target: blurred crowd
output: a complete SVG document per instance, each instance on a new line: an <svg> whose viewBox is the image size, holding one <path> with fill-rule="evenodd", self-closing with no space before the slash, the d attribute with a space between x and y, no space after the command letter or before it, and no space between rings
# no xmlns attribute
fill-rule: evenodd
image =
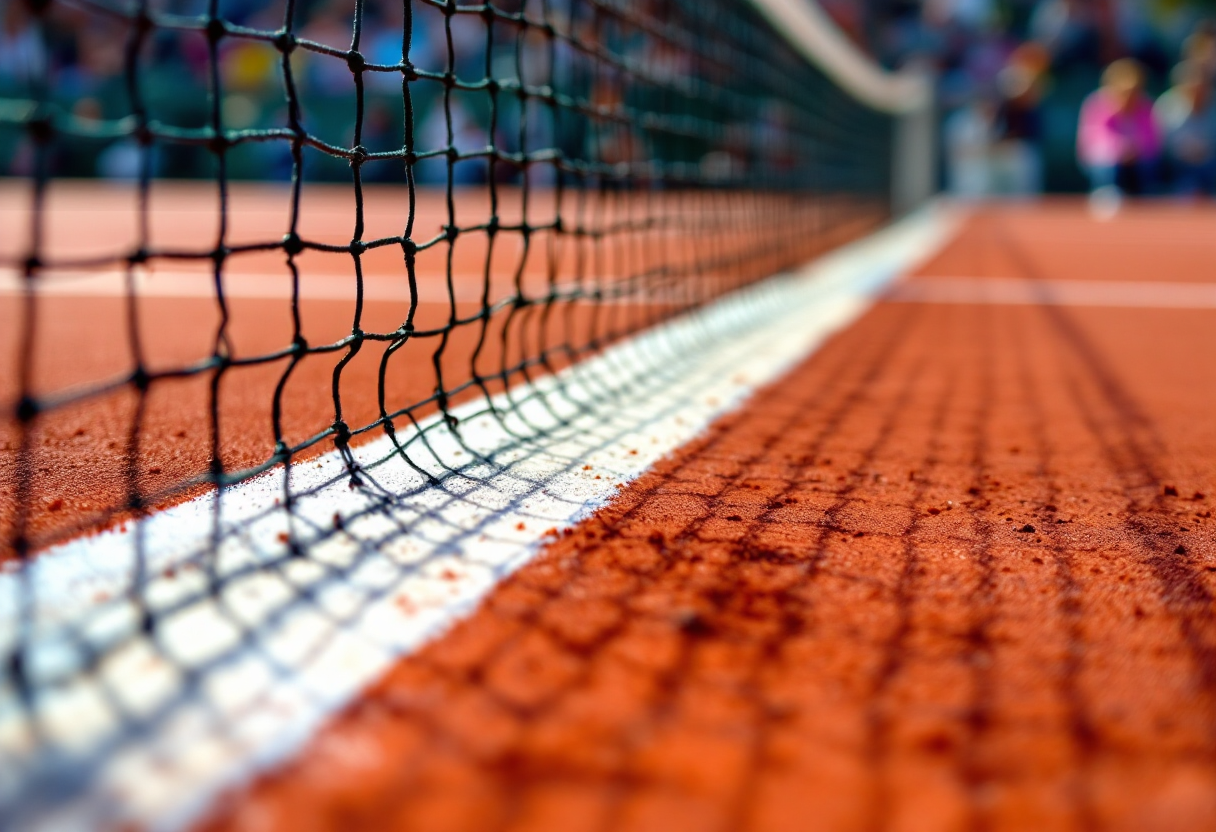
<svg viewBox="0 0 1216 832"><path fill-rule="evenodd" d="M860 5L826 0L826 6L890 67L917 61L936 71L942 117L943 185L963 197L1030 195L1044 191L1090 191L1099 207L1112 208L1123 195L1210 195L1216 187L1216 104L1212 103L1216 72L1216 3L1183 0L871 0L869 16L848 13Z"/></svg>
<svg viewBox="0 0 1216 832"><path fill-rule="evenodd" d="M41 33L23 0L0 0L0 98L30 96L49 68L54 102L70 112L81 131L99 133L57 147L52 161L57 175L127 178L135 175L142 156L133 136L107 135L103 125L118 125L131 111L125 52L131 24L117 16L106 16L84 6L52 3ZM140 99L150 118L172 128L198 129L213 123L209 94L211 61L207 39L198 29L158 27L149 36L138 59ZM220 40L217 55L221 123L229 130L283 129L290 121L279 52L267 41L231 37ZM292 80L305 128L319 140L338 146L349 146L356 115L351 71L343 57L298 48L291 55ZM365 73L365 103L361 144L373 153L402 147L405 117L400 73ZM294 31L297 36L343 52L352 46L352 0L304 0L296 4ZM403 4L396 2L366 3L359 49L369 63L396 65L402 60ZM228 175L238 178L285 179L293 168L289 145L278 140L243 144L228 154ZM448 66L443 13L417 3L409 55L418 69L442 73ZM414 124L420 148L447 146L448 119L442 109L440 83L413 85ZM457 16L451 27L457 75L466 78L481 78L486 61L486 27L477 16ZM283 0L220 0L220 15L231 24L271 32L282 27ZM213 175L206 148L168 143L156 146L155 174L170 177ZM462 151L487 145L483 116L470 112L471 98L456 93L450 103L453 145ZM33 151L20 135L0 136L0 173L28 173ZM305 147L309 170L314 178L349 179L349 167L341 160ZM207 13L207 0L153 0L151 7L161 13L194 16ZM446 163L436 158L419 164L417 174L421 181L446 179ZM368 165L364 179L402 178L400 165ZM521 113L504 108L503 136L517 133ZM456 177L477 178L485 162L457 164ZM532 62L525 56L524 73Z"/></svg>
<svg viewBox="0 0 1216 832"><path fill-rule="evenodd" d="M448 147L474 157L454 160L450 171L456 184L481 183L490 175L487 146L512 157L559 148L565 157L607 164L656 158L675 164L698 164L709 179L760 168L775 172L792 167L789 116L782 103L745 88L756 69L696 59L695 46L650 34L636 23L573 0L495 0L493 16L468 11L448 17L434 1L373 0L364 3L358 51L369 66L395 67L403 62L405 11L410 10L409 62L426 77L408 84L408 113L399 70L364 72L361 111L346 51L352 48L354 0L295 0L290 31L320 48L294 48L285 74L282 54L270 40L284 24L285 0L217 0L219 16L231 26L261 32L263 37L224 36L213 49L200 23L212 0L147 0L159 22L147 33L138 56L127 55L133 27L129 14L105 14L119 3L50 3L40 20L32 16L29 0L0 0L0 107L49 98L70 141L53 142L48 161L55 176L133 178L146 164L157 177L214 177L216 160L204 140L191 140L219 123L227 131L279 131L279 137L239 142L224 153L229 178L288 179L293 169L290 141L282 136L296 116L310 137L342 152L328 152L306 143L303 168L310 180L350 181L350 163L340 154L357 143L370 154L395 153L396 160L374 159L361 167L363 181L404 182L406 168L401 162L407 124L419 159L411 168L419 184L444 184L449 176ZM735 91L734 105L754 110L747 123L732 124L722 136L683 135L678 119L711 116L691 109L702 105L695 95L670 95L667 89L693 89L693 81ZM628 85L631 106L665 118L678 129L641 129L641 125L592 119L565 104L561 113L534 93L559 78L565 93L605 111L618 107ZM12 118L0 121L0 175L26 175L38 163L28 131ZM535 91L526 97L502 92L493 102L485 90L444 89L448 63L461 82L518 82ZM161 130L178 131L176 140L156 142L150 152L139 146L131 113L139 107ZM510 181L556 178L552 165L497 164L494 177ZM643 18L661 19L659 0L631 0ZM571 38L548 38L536 22L543 7L546 20ZM495 17L528 10L532 24L514 27ZM792 49L773 48L764 54L770 61L799 60ZM625 85L620 75L641 70L655 83ZM601 52L624 56L625 70L591 56ZM211 88L222 90L214 113ZM37 88L50 78L49 92ZM172 14L185 25L171 25Z"/></svg>
<svg viewBox="0 0 1216 832"><path fill-rule="evenodd" d="M40 79L51 78L50 99L72 116L74 141L57 144L51 162L57 175L131 178L145 157L132 135L122 135L132 108L125 50L132 29L127 18L106 15L87 5L51 4L40 31L24 0L0 0L0 100L36 99ZM297 49L291 55L292 88L304 128L316 139L336 147L350 147L356 121L355 88L344 52L353 45L352 0L301 0L294 5L293 33L339 53ZM207 36L196 27L155 27L133 65L140 68L134 87L149 119L170 129L196 130L215 123L209 93L213 63ZM228 37L220 40L215 58L220 90L219 116L226 130L281 130L291 123L280 51L266 40ZM420 153L450 145L465 153L489 145L486 96L455 90L445 104L441 80L410 84L413 133ZM489 59L496 78L521 78L527 83L538 84L550 57L536 32L519 50L513 34L488 58L486 23L478 15L457 15L450 23L451 49L458 79L483 79ZM369 152L401 151L406 119L399 72L366 72L359 143ZM400 64L405 3L366 2L358 51L369 64ZM414 66L424 72L445 73L450 56L444 15L436 6L414 2L409 56ZM285 140L242 143L227 153L227 174L238 179L287 179L292 169L291 149ZM497 115L495 145L518 152L526 129L530 147L553 145L552 123L538 107L524 107L512 96L504 96ZM207 148L185 142L157 142L152 173L161 176L215 175ZM219 14L231 25L273 33L283 25L283 0L219 0ZM0 175L29 173L34 153L22 130L0 127ZM307 146L303 149L310 179L350 180L349 163ZM208 0L151 0L153 11L187 17L207 15ZM416 164L417 181L447 181L446 159L436 156ZM405 177L400 164L366 164L364 180L401 181ZM484 158L454 164L456 181L480 181L486 176ZM517 12L525 0L501 0L499 9Z"/></svg>
<svg viewBox="0 0 1216 832"><path fill-rule="evenodd" d="M1115 204L1124 194L1211 194L1216 186L1216 0L822 0L823 7L865 47L890 67L916 62L931 67L938 78L944 187L963 197L1091 190L1101 204ZM133 177L145 155L122 126L131 109L125 52L131 23L83 5L51 3L43 33L36 29L27 0L0 0L0 101L35 97L33 89L51 70L55 101L72 116L84 137L55 151L56 175ZM583 139L558 134L543 108L504 101L491 138L485 96L455 92L445 106L441 82L411 84L412 124L419 149L453 145L462 151L486 146L489 140L506 151ZM157 28L145 41L141 55L138 88L144 108L159 124L188 129L204 127L214 120L208 95L211 60L208 41L200 30ZM217 55L223 125L229 129L281 128L289 122L278 50L265 41L229 37L220 42ZM349 146L355 117L350 68L341 56L296 49L291 58L293 80L310 134L337 146ZM456 74L468 78L518 76L534 84L556 69L542 39L487 53L487 26L478 15L457 15L450 27ZM372 152L403 147L405 122L399 73L367 73L361 144ZM351 46L351 0L298 0L294 30L299 36L341 51ZM368 2L359 50L371 63L394 64L402 59L403 3ZM414 3L410 59L419 69L442 73L449 58L443 14L430 4ZM245 143L228 154L229 175L248 178L287 178L293 166L288 145L281 141ZM270 32L282 26L283 0L218 0L221 15L234 24ZM155 149L154 170L160 176L195 176L209 168L206 147L166 142ZM27 173L35 162L25 131L0 125L0 175ZM349 178L345 160L306 147L308 169L315 178ZM158 13L204 15L209 0L150 0ZM448 173L443 158L433 158L415 168L419 181L443 181ZM682 73L680 53L645 55L652 71ZM484 159L455 165L456 180L479 181L486 175ZM397 181L403 176L400 165L369 165L364 178ZM598 149L605 159L640 152L624 131L619 146ZM760 109L773 134L780 134L781 113ZM604 104L615 94L609 83L591 93ZM498 0L499 9L522 7L525 0Z"/></svg>

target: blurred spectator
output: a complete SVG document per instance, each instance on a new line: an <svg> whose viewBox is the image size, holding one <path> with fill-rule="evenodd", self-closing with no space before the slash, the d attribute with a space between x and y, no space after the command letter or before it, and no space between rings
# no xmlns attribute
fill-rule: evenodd
<svg viewBox="0 0 1216 832"><path fill-rule="evenodd" d="M1160 97L1153 111L1163 137L1166 156L1172 172L1174 190L1178 193L1191 196L1212 192L1216 182L1216 106L1212 101L1212 90L1202 65L1192 60L1180 63L1174 73L1174 86Z"/></svg>
<svg viewBox="0 0 1216 832"><path fill-rule="evenodd" d="M927 14L932 18L944 21L949 21L967 29L978 31L989 27L998 17L997 3L992 0L925 0L924 7Z"/></svg>
<svg viewBox="0 0 1216 832"><path fill-rule="evenodd" d="M1154 76L1168 75L1172 62L1162 32L1167 14L1162 14L1162 10L1152 8L1153 4L1138 0L1107 0L1109 11L1108 23L1112 23L1117 38L1119 53L1124 56L1134 58Z"/></svg>
<svg viewBox="0 0 1216 832"><path fill-rule="evenodd" d="M982 87L973 93L966 104L956 109L946 120L944 127L947 155L948 187L953 194L965 198L993 196L1031 196L1043 190L1042 126L1040 108L1049 56L1042 46L1031 43L1015 48L991 85L998 95L987 94Z"/></svg>
<svg viewBox="0 0 1216 832"><path fill-rule="evenodd" d="M1046 48L1052 59L1052 66L1058 70L1066 70L1076 66L1094 65L1099 59L1101 48L1100 32L1091 5L1080 0L1045 0L1036 9L1030 21L1030 37Z"/></svg>
<svg viewBox="0 0 1216 832"><path fill-rule="evenodd" d="M959 108L946 119L943 130L947 157L947 188L952 195L964 199L982 198L991 194L993 189L991 159L990 154L995 134L995 110L990 100L983 96L975 96L970 102Z"/></svg>
<svg viewBox="0 0 1216 832"><path fill-rule="evenodd" d="M1043 189L1042 126L1040 107L1045 82L1044 75L1050 60L1046 50L1038 44L1030 43L1016 48L998 77L1000 104L995 117L995 143L992 154L992 192L999 195L1028 196L1040 193Z"/></svg>
<svg viewBox="0 0 1216 832"><path fill-rule="evenodd" d="M30 18L26 5L18 2L7 2L0 13L0 89L15 91L27 89L31 82L42 75L45 67L46 57L41 40Z"/></svg>
<svg viewBox="0 0 1216 832"><path fill-rule="evenodd" d="M1103 73L1101 87L1085 99L1080 112L1077 143L1078 158L1090 177L1093 205L1102 214L1116 210L1122 195L1144 195L1154 191L1161 142L1151 103L1144 93L1144 77L1141 65L1130 59L1120 59L1111 64Z"/></svg>
<svg viewBox="0 0 1216 832"><path fill-rule="evenodd" d="M1198 24L1184 42L1182 52L1184 60L1197 68L1205 82L1209 85L1216 83L1216 24L1209 20Z"/></svg>

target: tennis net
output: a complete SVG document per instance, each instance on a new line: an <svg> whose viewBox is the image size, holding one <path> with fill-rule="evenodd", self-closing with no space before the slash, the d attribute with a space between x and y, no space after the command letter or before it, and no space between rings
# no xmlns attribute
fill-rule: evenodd
<svg viewBox="0 0 1216 832"><path fill-rule="evenodd" d="M200 669L153 713L132 714L110 701L112 730L63 768L64 743L38 729L44 696L94 675L106 658L203 597L218 598L249 569L204 567L200 585L171 603L148 600L157 554L140 533L132 535L123 604L136 618L96 639L96 620L62 625L24 579L42 550L97 530L135 524L154 510L209 495L215 530L204 557L212 557L253 518L225 526L216 492L338 452L341 477L356 490L376 481L356 449L378 437L431 483L474 470L435 449L443 443L483 465L500 465L461 433L476 416L495 418L523 451L535 425L518 413L568 393L560 383L538 391L536 384L629 336L798 265L918 204L929 191L928 97L919 81L884 74L864 61L799 0L506 0L481 4L426 0L389 4L279 0L28 0L11 5L15 48L0 77L0 207L12 232L0 239L0 318L10 333L0 344L13 371L0 381L5 420L0 427L0 555L6 570L0 704L23 752L0 799L42 799L89 780L130 734L157 730L183 701L200 698ZM610 407L620 387L660 376L666 347L583 386L572 402L579 413ZM308 537L288 524L279 559L308 558ZM70 661L36 647L44 623L71 649ZM306 490L282 476L280 510L291 512ZM376 512L410 495L380 488Z"/></svg>
<svg viewBox="0 0 1216 832"><path fill-rule="evenodd" d="M625 335L799 262L887 217L914 167L897 150L913 94L885 102L854 66L850 86L806 58L818 45L799 28L799 2L512 2L472 5L424 0L389 9L378 4L139 2L71 1L20 4L31 46L23 72L7 77L0 126L10 170L27 176L5 187L13 229L4 249L16 372L6 386L9 503L2 522L4 551L19 558L73 534L375 434L558 368ZM74 369L68 345L55 339L55 293L72 294L74 285L126 301L97 310L114 321L101 337L126 347L94 377ZM189 291L211 301L198 337L207 343L185 362L158 353L144 330L158 313L141 296ZM92 459L87 498L75 493L55 460L67 451L55 434L104 400L124 402L93 443L114 450ZM342 327L308 328L309 276L321 273L351 302ZM276 338L245 338L239 297L253 290L279 299ZM288 181L275 205L277 223L245 223L250 192L241 182L267 176ZM124 214L123 241L81 245L83 212ZM127 181L81 203L67 178L98 173ZM164 218L183 204L200 206L201 223L160 233ZM158 430L189 439L188 464L171 464L181 447L139 440ZM317 205L348 214L309 223ZM163 182L194 178L195 188L175 191ZM377 299L391 280L392 313ZM164 398L189 399L170 414Z"/></svg>

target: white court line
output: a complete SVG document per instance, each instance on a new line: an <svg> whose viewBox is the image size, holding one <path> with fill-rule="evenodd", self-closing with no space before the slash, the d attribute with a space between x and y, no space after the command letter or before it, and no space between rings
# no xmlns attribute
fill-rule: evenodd
<svg viewBox="0 0 1216 832"><path fill-rule="evenodd" d="M917 303L1024 305L1045 305L1177 309L1216 309L1216 283L1200 283L1125 281L1039 280L1012 278L923 277L898 284L884 298L896 302Z"/></svg>
<svg viewBox="0 0 1216 832"><path fill-rule="evenodd" d="M122 270L55 270L53 278L37 282L38 296L93 298L109 297L126 298L128 291L127 277ZM216 299L214 279L204 272L157 270L151 272L140 270L134 276L134 288L138 298ZM290 301L291 281L288 272L225 272L223 285L226 298ZM303 301L334 301L353 304L355 299L355 274L316 273L302 269L300 296ZM405 271L398 275L364 274L364 303L410 303L412 298ZM648 287L643 279L620 298L608 297L596 303L684 303L687 292L676 285ZM445 274L438 272L416 274L418 302L449 303ZM581 281L556 283L554 289L563 299L626 283L620 279L585 276ZM453 295L459 303L482 303L483 274L453 274ZM0 268L0 298L24 293L24 280L15 269ZM526 275L523 281L523 293L531 299L543 299L549 288L543 275ZM490 302L513 296L515 290L512 280L491 282Z"/></svg>
<svg viewBox="0 0 1216 832"><path fill-rule="evenodd" d="M0 686L0 827L41 832L130 825L157 830L179 829L199 817L218 794L292 754L332 715L400 658L448 629L504 577L539 552L547 530L569 528L608 502L616 491L801 360L829 335L857 318L890 280L934 251L954 223L939 210L929 210L791 274L773 279L661 326L557 375L512 392L516 405L504 422L476 413L476 402L460 410L464 446L439 418L428 421L430 449L411 444L411 460L438 475L445 465L471 467L432 486L393 452L387 436L355 450L367 467L364 487L352 488L336 453L291 467L292 512L280 507L284 473L276 471L223 491L181 504L128 527L73 541L40 554L20 572L0 573L0 655L7 655L22 633L26 671L35 680L38 735L14 689ZM154 636L142 631L136 597L157 611ZM306 557L288 557L287 541L293 537L306 549ZM582 405L608 392L608 405L589 410ZM470 463L470 447L496 463ZM90 670L81 672L90 653L104 657Z"/></svg>
<svg viewBox="0 0 1216 832"><path fill-rule="evenodd" d="M39 296L66 297L126 297L128 290L125 272L118 270L55 270L53 278L36 283ZM214 300L216 293L213 278L204 272L157 269L152 272L140 271L135 274L134 289L140 298L193 298ZM224 295L231 298L290 300L291 276L285 272L224 272ZM347 274L318 273L302 270L300 289L302 299L353 303L355 286L354 271ZM404 270L400 275L366 274L364 280L365 300L389 302L410 302L411 294ZM441 273L418 273L418 299L422 302L448 302L446 276ZM456 300L462 302L481 302L484 276L478 274L458 274L453 277ZM0 297L24 292L23 280L17 270L0 268ZM537 294L545 292L544 278L524 280L525 289ZM492 283L492 298L514 290L511 281ZM588 287L596 285L593 278L587 277L581 285ZM557 288L574 289L575 284L565 284Z"/></svg>

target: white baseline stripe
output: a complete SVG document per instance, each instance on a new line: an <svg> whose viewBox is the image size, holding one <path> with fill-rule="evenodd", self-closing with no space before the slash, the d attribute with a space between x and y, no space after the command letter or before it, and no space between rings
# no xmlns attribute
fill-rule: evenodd
<svg viewBox="0 0 1216 832"><path fill-rule="evenodd" d="M291 467L290 478L297 498L290 512L280 506L282 470L159 513L129 527L70 542L33 558L21 571L0 574L0 654L22 639L27 672L34 681L36 727L14 689L0 686L0 825L9 830L69 830L130 824L157 830L178 829L199 817L217 795L298 750L327 718L401 657L447 630L503 578L539 552L547 530L569 528L608 502L618 489L803 358L830 334L853 321L892 278L935 250L953 222L933 209L818 261L797 274L776 278L649 332L555 376L495 399L498 408L517 405L502 422L463 407L462 443L439 419L429 420L428 447L412 444L411 460L440 475L446 465L468 467L432 486L393 451L387 436L355 450L367 467L363 487L352 487L336 453ZM158 612L155 634L143 633L136 598ZM286 556L290 537L306 548L305 557ZM612 397L591 412L579 404L602 398L606 389ZM494 462L471 462L470 447ZM83 673L90 654L103 658Z"/></svg>
<svg viewBox="0 0 1216 832"><path fill-rule="evenodd" d="M925 277L908 281L893 287L885 299L898 302L963 304L1042 305L1178 309L1216 309L1216 283L1182 283L1178 282L1037 280L1005 278Z"/></svg>

